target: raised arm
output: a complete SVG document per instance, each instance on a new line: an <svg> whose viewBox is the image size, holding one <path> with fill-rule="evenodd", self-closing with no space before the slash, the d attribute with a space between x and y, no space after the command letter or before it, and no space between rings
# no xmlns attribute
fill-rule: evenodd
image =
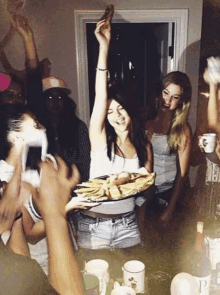
<svg viewBox="0 0 220 295"><path fill-rule="evenodd" d="M97 39L99 43L99 54L96 73L95 92L95 100L91 118L89 131L90 135L91 147L92 151L96 151L106 144L105 121L105 117L106 119L108 105L107 100L107 77L108 73L107 68L107 62L108 54L110 39L110 29L111 29L109 21L102 20L98 22L96 27L95 34Z"/></svg>
<svg viewBox="0 0 220 295"><path fill-rule="evenodd" d="M11 40L15 33L15 29L13 25L11 24L9 31L0 43L0 61L4 69L8 74L13 75L17 77L22 80L25 78L25 70L17 70L14 68L13 68L8 59L4 51L4 50L7 45Z"/></svg>
<svg viewBox="0 0 220 295"><path fill-rule="evenodd" d="M0 53L3 49L4 51L4 49L11 40L14 35L15 31L13 26L12 23L8 32L0 43Z"/></svg>
<svg viewBox="0 0 220 295"><path fill-rule="evenodd" d="M204 79L207 84L209 84L210 92L209 100L208 103L207 116L208 122L208 126L210 129L211 130L217 133L219 133L220 131L220 124L218 110L218 90L217 83L213 82L209 74L209 72L206 68L204 75Z"/></svg>
<svg viewBox="0 0 220 295"><path fill-rule="evenodd" d="M25 50L26 56L26 60L27 64L30 69L35 69L38 65L38 57L35 42L33 33L31 27L29 26L27 18L23 16L16 14L15 13L12 17L11 21L15 31L16 29L23 39Z"/></svg>

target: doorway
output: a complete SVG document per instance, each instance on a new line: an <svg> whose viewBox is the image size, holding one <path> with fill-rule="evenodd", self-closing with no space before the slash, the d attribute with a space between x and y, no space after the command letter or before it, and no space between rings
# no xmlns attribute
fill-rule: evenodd
<svg viewBox="0 0 220 295"><path fill-rule="evenodd" d="M164 41L161 40L157 47L159 47L158 51L161 57L159 69L160 68L163 74L171 71L172 70L177 70L185 72L186 49L187 43L188 19L188 9L163 9L159 10L116 10L112 21L112 25L116 24L121 24L127 26L131 24L137 25L148 24L158 28L155 32L161 31L164 23L168 25L167 30L173 34L168 33L168 43L173 41L173 49L171 49L173 56L172 61L169 61L171 58L169 54L167 56L167 62L162 56L163 48L166 48ZM103 11L74 10L75 18L76 49L77 59L77 73L78 95L78 105L80 118L88 125L90 120L90 104L91 106L90 97L90 92L92 98L92 91L89 84L95 84L89 82L88 60L87 41L87 24L95 24L102 15ZM142 97L147 97L147 92L149 88L147 85ZM146 103L147 99L138 98L141 103ZM96 67L97 57L94 65L92 69L92 73ZM135 68L132 62L129 65L129 69L133 67ZM91 74L94 80L95 76L96 75ZM94 90L93 92L93 100L94 98ZM136 96L140 97L140 94Z"/></svg>
<svg viewBox="0 0 220 295"><path fill-rule="evenodd" d="M143 109L147 108L151 101L160 91L160 85L162 77L168 73L168 69L172 70L174 47L174 43L175 23L112 23L111 34L111 43L109 53L109 60L108 64L109 72L109 87L117 86L127 92L132 94L138 105ZM95 93L95 77L99 46L94 34L95 27L94 23L86 23L88 66L89 92L90 114L93 108Z"/></svg>

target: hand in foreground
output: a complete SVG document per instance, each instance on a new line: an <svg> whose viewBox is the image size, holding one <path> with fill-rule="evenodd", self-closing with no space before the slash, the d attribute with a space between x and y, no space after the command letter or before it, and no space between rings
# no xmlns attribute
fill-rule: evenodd
<svg viewBox="0 0 220 295"><path fill-rule="evenodd" d="M70 198L71 191L76 185L79 182L80 176L78 169L73 164L72 169L72 176L69 178L67 177L68 173L68 169L64 161L60 157L56 157L57 162L58 166L58 169L56 169L51 161L40 163L41 172L40 173L41 177L41 181L40 188L38 194L33 196L37 206L43 218L49 215L61 216L65 217L66 215L65 207Z"/></svg>
<svg viewBox="0 0 220 295"><path fill-rule="evenodd" d="M111 34L111 27L110 22L105 20L102 20L97 23L96 28L94 32L97 39L101 47L108 47L110 42Z"/></svg>
<svg viewBox="0 0 220 295"><path fill-rule="evenodd" d="M74 210L81 209L89 209L96 206L100 205L102 203L96 202L92 202L87 199L88 198L80 197L73 197L67 204L65 207L65 209L66 213L70 211L76 209Z"/></svg>
<svg viewBox="0 0 220 295"><path fill-rule="evenodd" d="M19 194L20 196L21 175L22 167L21 162L21 158L17 163L14 174L10 182L3 187L3 193L2 198L0 202L0 234L6 231L10 231L11 229L16 216L20 209Z"/></svg>

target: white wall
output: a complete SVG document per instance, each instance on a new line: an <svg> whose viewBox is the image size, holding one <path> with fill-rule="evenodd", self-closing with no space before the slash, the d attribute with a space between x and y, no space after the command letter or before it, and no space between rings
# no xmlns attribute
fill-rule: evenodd
<svg viewBox="0 0 220 295"><path fill-rule="evenodd" d="M34 32L40 60L48 56L52 61L52 75L61 77L65 79L72 90L72 97L77 103L78 99L77 94L76 65L76 58L74 26L74 9L91 10L104 10L108 3L98 0L75 0L27 0L27 4L23 12L28 18ZM188 41L186 64L186 72L189 76L193 87L193 98L190 116L190 124L194 130L196 122L197 99L198 73L200 50L201 26L203 0L149 0L145 1L141 0L111 0L111 4L115 4L115 9L139 10L146 9L173 9L178 8L189 9L189 18ZM6 52L14 67L21 69L24 65L24 54L22 42L19 36L16 36L11 44L7 47ZM9 18L6 7L6 0L0 0L0 24L1 28L0 35L1 40L9 28Z"/></svg>

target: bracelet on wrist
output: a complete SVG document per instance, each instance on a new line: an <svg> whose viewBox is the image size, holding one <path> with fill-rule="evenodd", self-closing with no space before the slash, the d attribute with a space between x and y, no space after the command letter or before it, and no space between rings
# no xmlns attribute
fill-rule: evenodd
<svg viewBox="0 0 220 295"><path fill-rule="evenodd" d="M108 69L95 68L97 69L95 70L104 71L108 71Z"/></svg>

